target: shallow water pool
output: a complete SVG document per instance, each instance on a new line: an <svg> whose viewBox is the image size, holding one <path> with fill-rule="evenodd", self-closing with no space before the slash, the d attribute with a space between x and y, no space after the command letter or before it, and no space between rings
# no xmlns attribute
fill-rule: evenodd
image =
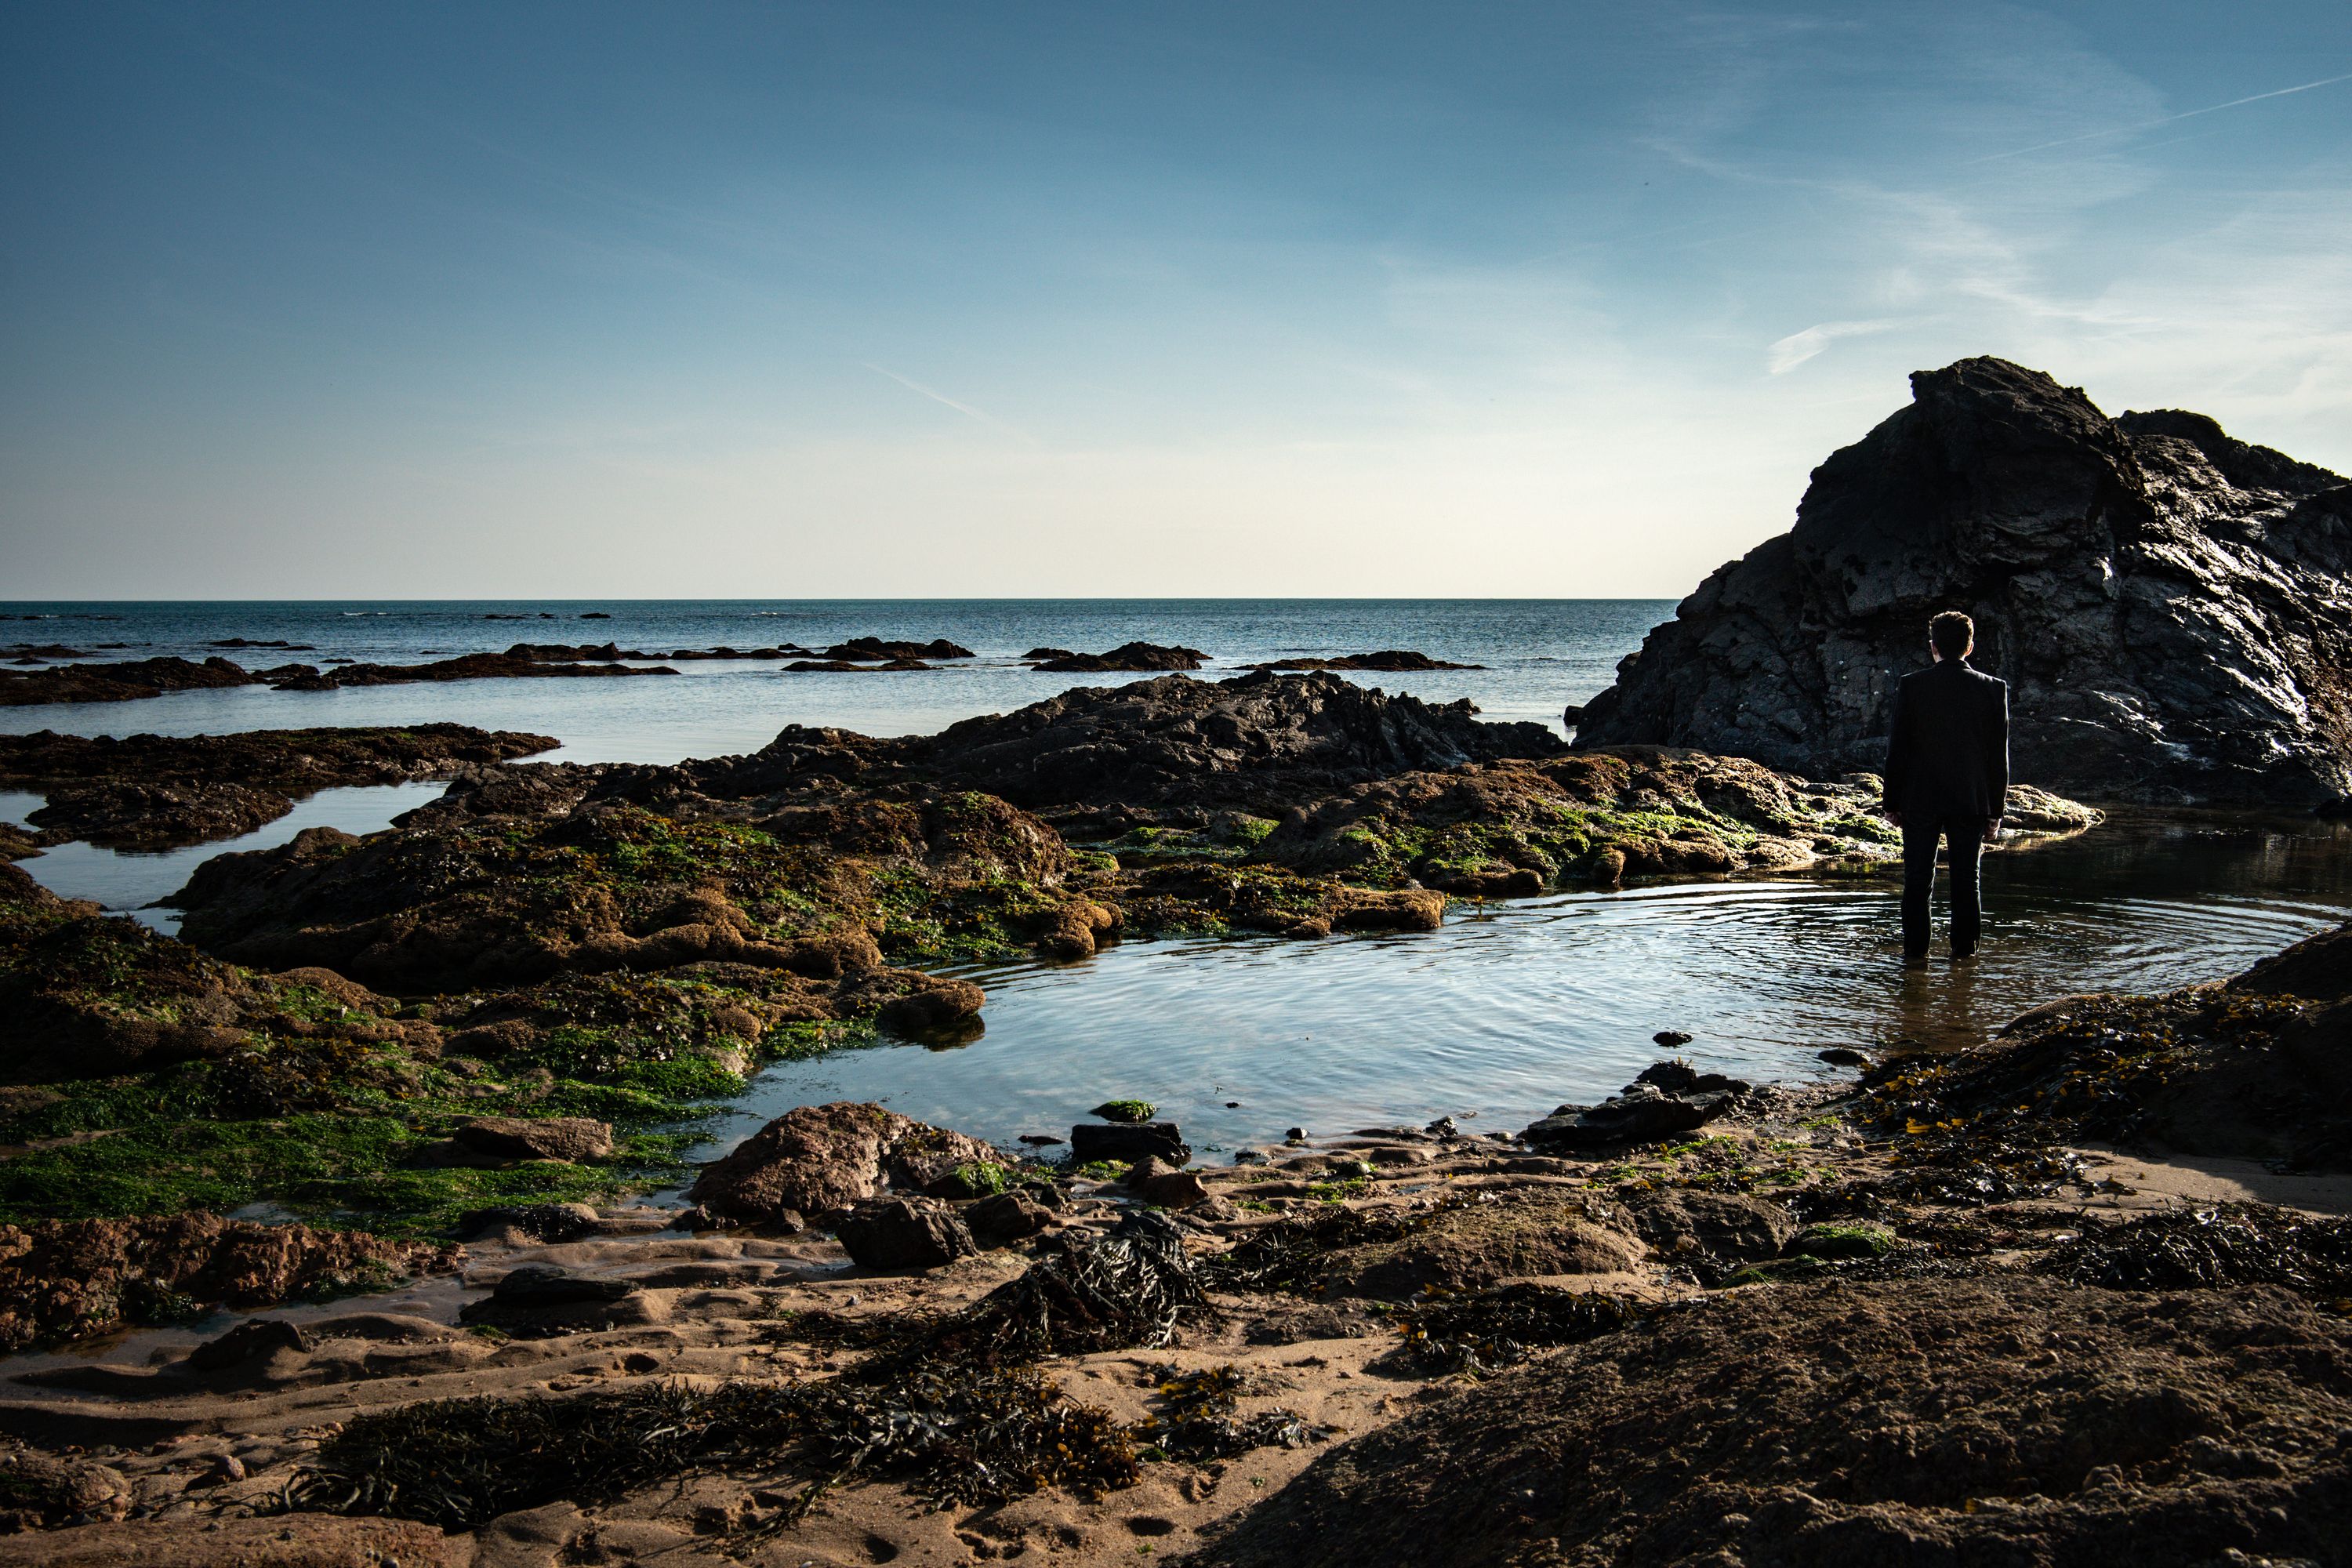
<svg viewBox="0 0 2352 1568"><path fill-rule="evenodd" d="M1682 1053L1704 1064L1761 1079L1830 1075L1813 1054L1829 1044L1871 1050L1951 1048L1980 1039L2023 1008L2071 991L2160 989L2227 974L2352 912L2352 835L2326 825L2149 817L2126 817L2073 841L1988 858L1986 943L1973 961L1900 964L1894 883L1783 880L1654 887L1455 910L1438 932L1319 941L1167 942L1116 945L1079 964L1013 963L964 971L990 992L983 1037L952 1049L894 1043L767 1070L719 1131L728 1143L794 1105L840 1099L880 1100L907 1114L1003 1142L1024 1133L1060 1134L1106 1098L1151 1100L1199 1148L1270 1142L1296 1124L1318 1135L1454 1116L1474 1128L1512 1131L1561 1102L1603 1097L1664 1053L1651 1037L1670 1028L1696 1037Z"/></svg>

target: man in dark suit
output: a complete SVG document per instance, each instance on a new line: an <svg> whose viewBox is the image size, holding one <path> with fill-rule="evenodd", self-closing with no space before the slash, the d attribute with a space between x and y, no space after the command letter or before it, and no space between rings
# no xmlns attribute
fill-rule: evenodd
<svg viewBox="0 0 2352 1568"><path fill-rule="evenodd" d="M2008 690L2005 682L1971 668L1965 660L1973 648L1973 623L1967 615L1948 611L1933 616L1929 629L1931 668L1903 677L1895 698L1885 776L1884 814L1904 834L1905 874L1902 916L1906 960L1925 960L1929 942L1929 904L1940 838L1948 847L1952 954L1962 959L1973 952L1979 941L1980 912L1979 869L1980 847L1997 839L2008 784Z"/></svg>

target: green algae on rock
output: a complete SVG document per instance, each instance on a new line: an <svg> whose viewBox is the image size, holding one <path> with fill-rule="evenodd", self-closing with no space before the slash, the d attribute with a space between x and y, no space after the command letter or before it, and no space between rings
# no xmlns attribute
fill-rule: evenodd
<svg viewBox="0 0 2352 1568"><path fill-rule="evenodd" d="M682 1176L683 1124L740 1089L754 1062L856 1044L868 1030L810 1016L787 975L701 965L683 973L574 976L524 996L499 992L403 1003L318 967L268 974L211 957L142 925L50 895L14 868L0 868L0 1000L7 1004L9 1057L0 1100L0 1220L65 1219L232 1210L264 1201L301 1217L413 1233L443 1227L468 1207L601 1197ZM535 1160L462 1169L419 1166L416 1158L463 1123L487 1115L597 1118L619 1130L611 1155L581 1163Z"/></svg>

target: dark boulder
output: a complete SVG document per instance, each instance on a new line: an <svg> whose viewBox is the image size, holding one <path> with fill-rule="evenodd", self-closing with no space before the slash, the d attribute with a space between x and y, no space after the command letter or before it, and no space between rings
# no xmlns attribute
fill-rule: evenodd
<svg viewBox="0 0 2352 1568"><path fill-rule="evenodd" d="M268 1359L282 1352L309 1352L314 1342L300 1327L284 1320L256 1318L241 1323L218 1337L197 1345L185 1356L184 1365L193 1372L207 1373L222 1372Z"/></svg>
<svg viewBox="0 0 2352 1568"><path fill-rule="evenodd" d="M1328 658L1302 658L1257 662L1242 667L1249 669L1295 671L1327 670L1402 672L1423 672L1486 669L1482 665L1455 663L1438 659L1414 650L1388 649L1362 654Z"/></svg>
<svg viewBox="0 0 2352 1568"><path fill-rule="evenodd" d="M1070 1143L1073 1160L1082 1164L1103 1161L1133 1161L1154 1157L1179 1168L1192 1159L1192 1149L1182 1142L1178 1125L1169 1121L1154 1121L1138 1124L1075 1124L1071 1131Z"/></svg>
<svg viewBox="0 0 2352 1568"><path fill-rule="evenodd" d="M886 1198L860 1204L838 1223L837 1233L843 1246L857 1267L876 1272L899 1272L934 1268L981 1250L964 1221L943 1203L920 1196Z"/></svg>
<svg viewBox="0 0 2352 1568"><path fill-rule="evenodd" d="M254 684L256 675L221 657L207 658L200 664L173 656L139 660L71 664L24 672L0 670L0 707L129 700L153 697L166 691L216 689Z"/></svg>
<svg viewBox="0 0 2352 1568"><path fill-rule="evenodd" d="M1751 1086L1744 1081L1712 1073L1701 1073L1678 1060L1654 1064L1621 1093L1596 1106L1564 1105L1522 1131L1524 1142L1547 1152L1581 1152L1657 1140L1693 1131L1723 1115Z"/></svg>
<svg viewBox="0 0 2352 1568"><path fill-rule="evenodd" d="M2230 989L2271 994L2288 994L2319 1000L2341 1000L2352 994L2352 922L2310 937L2261 961L2229 982Z"/></svg>
<svg viewBox="0 0 2352 1568"><path fill-rule="evenodd" d="M1035 667L1040 671L1089 673L1129 671L1188 671L1199 669L1209 656L1198 649L1173 646L1166 647L1132 640L1102 654L1057 653L1038 662Z"/></svg>
<svg viewBox="0 0 2352 1568"><path fill-rule="evenodd" d="M1776 1258L1799 1230L1794 1217L1784 1205L1764 1199L1736 1194L1661 1189L1620 1197L1629 1211L1633 1232L1655 1250L1674 1259L1697 1254L1717 1262L1744 1263Z"/></svg>
<svg viewBox="0 0 2352 1568"><path fill-rule="evenodd" d="M1003 1247L1044 1231L1054 1223L1054 1212L1037 1201L1034 1191L1026 1188L994 1194L972 1204L963 1210L961 1217L975 1241L984 1248Z"/></svg>
<svg viewBox="0 0 2352 1568"><path fill-rule="evenodd" d="M2000 359L1977 358L1912 376L1914 402L1816 468L1792 530L1717 570L1619 667L1617 683L1587 704L1577 724L1580 748L1651 742L1746 756L1812 777L1880 767L1896 679L1926 662L1925 624L1938 610L1969 611L1979 623L1977 666L2011 682L2014 776L2077 795L2142 801L2334 807L2352 800L2352 489L2341 477L2230 437L2204 416L2170 411L2108 418L2078 390Z"/></svg>
<svg viewBox="0 0 2352 1568"><path fill-rule="evenodd" d="M824 649L822 657L834 661L877 663L895 661L917 661L929 658L968 658L975 657L972 651L941 637L929 642L889 641L872 637L860 637Z"/></svg>
<svg viewBox="0 0 2352 1568"><path fill-rule="evenodd" d="M551 1263L525 1263L510 1270L497 1283L488 1298L467 1305L458 1313L461 1323L497 1328L520 1337L546 1337L642 1324L662 1317L637 1285L626 1280L594 1276Z"/></svg>

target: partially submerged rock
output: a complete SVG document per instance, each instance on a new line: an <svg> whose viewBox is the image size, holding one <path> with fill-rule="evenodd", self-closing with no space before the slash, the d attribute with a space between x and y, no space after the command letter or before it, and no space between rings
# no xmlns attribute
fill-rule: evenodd
<svg viewBox="0 0 2352 1568"><path fill-rule="evenodd" d="M1414 650L1388 649L1362 654L1326 658L1293 658L1247 664L1241 668L1255 670L1296 671L1328 670L1342 671L1419 672L1485 669L1484 665L1458 663L1434 658Z"/></svg>
<svg viewBox="0 0 2352 1568"><path fill-rule="evenodd" d="M1217 683L1171 677L1118 687L1077 689L1010 714L966 721L904 748L912 764L1032 808L1066 805L1281 804L1412 768L1442 768L1503 756L1545 757L1563 748L1544 725L1480 723L1467 700L1440 706L1356 685L1331 675L1281 676L1260 673Z"/></svg>
<svg viewBox="0 0 2352 1568"><path fill-rule="evenodd" d="M1595 1106L1564 1105L1523 1131L1521 1138L1538 1150L1583 1153L1658 1140L1695 1131L1727 1112L1752 1086L1745 1081L1713 1073L1700 1073L1677 1059L1649 1068L1622 1092Z"/></svg>
<svg viewBox="0 0 2352 1568"><path fill-rule="evenodd" d="M2306 940L2222 984L2201 984L2151 996L2097 994L2057 998L2014 1018L1985 1047L1949 1058L1894 1058L1864 1081L1871 1104L1885 1122L1958 1139L1969 1138L1968 1124L1988 1114L2074 1139L2152 1142L2183 1152L2254 1157L2317 1169L2352 1169L2352 1001L2313 1001L2287 987L2341 989L2335 961L2347 951L2346 926Z"/></svg>
<svg viewBox="0 0 2352 1568"><path fill-rule="evenodd" d="M926 643L887 640L869 636L853 638L823 650L824 658L850 662L885 662L896 660L962 659L976 657L971 650L944 638L935 638Z"/></svg>
<svg viewBox="0 0 2352 1568"><path fill-rule="evenodd" d="M485 679L615 678L676 675L669 668L605 662L552 662L539 658L521 644L504 652L471 654L411 664L358 662L288 676L274 682L276 690L306 691L426 682L444 682Z"/></svg>
<svg viewBox="0 0 2352 1568"><path fill-rule="evenodd" d="M2229 982L2231 990L2261 994L2284 994L2332 1002L2352 997L2352 922L2303 940L2259 962Z"/></svg>
<svg viewBox="0 0 2352 1568"><path fill-rule="evenodd" d="M1192 1151L1182 1140L1179 1125L1166 1121L1073 1124L1069 1141L1072 1159L1080 1164L1104 1161L1134 1161L1155 1157L1177 1168L1190 1162Z"/></svg>
<svg viewBox="0 0 2352 1568"><path fill-rule="evenodd" d="M1139 641L1131 641L1101 654L1080 654L1056 649L1034 649L1030 657L1039 659L1034 668L1044 672L1189 671L1200 668L1209 656L1200 650L1181 647L1164 647Z"/></svg>
<svg viewBox="0 0 2352 1568"><path fill-rule="evenodd" d="M20 672L0 669L0 707L131 700L157 696L166 691L217 689L252 684L257 678L226 658L213 657L197 663L175 657L75 664Z"/></svg>

